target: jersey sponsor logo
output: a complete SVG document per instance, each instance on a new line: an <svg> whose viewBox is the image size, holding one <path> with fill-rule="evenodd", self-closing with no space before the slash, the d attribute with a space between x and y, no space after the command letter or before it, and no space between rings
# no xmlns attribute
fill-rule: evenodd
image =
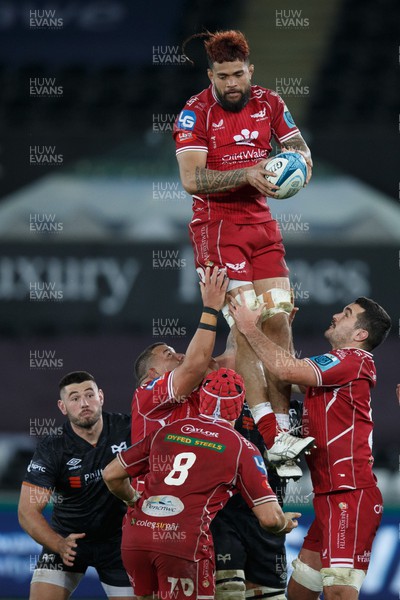
<svg viewBox="0 0 400 600"><path fill-rule="evenodd" d="M321 371L325 371L335 366L341 362L339 358L332 354L326 353L327 354L310 357L310 361L311 360L317 364Z"/></svg>
<svg viewBox="0 0 400 600"><path fill-rule="evenodd" d="M191 141L196 139L197 137L194 133L190 132L182 132L178 134L177 137L178 142L183 143L187 143Z"/></svg>
<svg viewBox="0 0 400 600"><path fill-rule="evenodd" d="M80 476L71 476L67 479L69 479L69 481L71 488L81 488L82 486Z"/></svg>
<svg viewBox="0 0 400 600"><path fill-rule="evenodd" d="M83 465L79 464L82 462L82 459L76 458L71 458L66 464L69 468L69 470L74 470L79 468Z"/></svg>
<svg viewBox="0 0 400 600"><path fill-rule="evenodd" d="M371 551L366 551L366 549L362 555L359 555L361 554L355 556L356 560L358 560L358 562L365 563L370 563Z"/></svg>
<svg viewBox="0 0 400 600"><path fill-rule="evenodd" d="M348 504L345 502L340 502L338 505L341 511L342 510L347 510L348 508Z"/></svg>
<svg viewBox="0 0 400 600"><path fill-rule="evenodd" d="M267 158L268 154L268 150L259 148L261 149L251 149L237 153L233 154L227 154L222 156L222 163L238 162L249 161L257 159Z"/></svg>
<svg viewBox="0 0 400 600"><path fill-rule="evenodd" d="M374 512L377 514L382 514L383 512L383 505L381 504L378 504L374 505Z"/></svg>
<svg viewBox="0 0 400 600"><path fill-rule="evenodd" d="M240 134L237 134L232 137L237 145L244 145L255 146L254 142L251 140L253 140L257 139L259 135L259 131L255 130L250 132L250 130L246 129L242 129Z"/></svg>
<svg viewBox="0 0 400 600"><path fill-rule="evenodd" d="M261 473L267 477L267 472L263 458L259 455L253 457L255 463L257 468Z"/></svg>
<svg viewBox="0 0 400 600"><path fill-rule="evenodd" d="M223 554L217 554L217 561L221 561L225 564L229 559L230 562L231 558L231 554L227 554L221 555Z"/></svg>
<svg viewBox="0 0 400 600"><path fill-rule="evenodd" d="M116 444L111 445L111 450L113 454L115 454L127 449L127 445L126 441L124 441L119 444L120 445Z"/></svg>
<svg viewBox="0 0 400 600"><path fill-rule="evenodd" d="M98 481L102 479L102 471L101 469L97 469L93 472L87 473L84 474L84 479L85 483L92 483Z"/></svg>
<svg viewBox="0 0 400 600"><path fill-rule="evenodd" d="M286 125L290 128L295 128L296 126L293 118L291 114L288 110L285 110L283 115Z"/></svg>
<svg viewBox="0 0 400 600"><path fill-rule="evenodd" d="M222 118L218 123L214 123L213 121L212 126L215 129L219 129L223 127L224 125L224 121Z"/></svg>
<svg viewBox="0 0 400 600"><path fill-rule="evenodd" d="M142 512L150 516L167 517L171 515L175 515L181 513L184 509L184 505L180 499L174 496L164 495L166 496L151 496L147 499L145 499L141 508Z"/></svg>
<svg viewBox="0 0 400 600"><path fill-rule="evenodd" d="M226 446L218 443L191 437L187 436L182 436L174 434L167 434L163 440L169 442L174 442L182 445L200 447L216 451L220 453L225 452Z"/></svg>
<svg viewBox="0 0 400 600"><path fill-rule="evenodd" d="M46 468L45 466L38 463L36 463L32 461L30 461L29 466L28 464L27 470L29 473L32 472L37 472L44 473L46 472Z"/></svg>
<svg viewBox="0 0 400 600"><path fill-rule="evenodd" d="M236 272L241 272L245 269L246 263L246 261L244 261L240 263L234 263L236 264L230 263L225 263L228 268Z"/></svg>
<svg viewBox="0 0 400 600"><path fill-rule="evenodd" d="M178 129L188 130L189 131L193 130L196 122L196 113L190 110L182 110L182 111L179 116L178 121Z"/></svg>
<svg viewBox="0 0 400 600"><path fill-rule="evenodd" d="M193 433L199 433L207 436L219 438L219 433L217 432L213 432L199 428L195 427L192 425L184 425L181 429L182 433L188 434Z"/></svg>

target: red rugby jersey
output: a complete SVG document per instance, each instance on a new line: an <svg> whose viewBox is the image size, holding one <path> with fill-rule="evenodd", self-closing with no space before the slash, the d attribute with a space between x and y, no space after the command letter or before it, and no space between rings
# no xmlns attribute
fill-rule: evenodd
<svg viewBox="0 0 400 600"><path fill-rule="evenodd" d="M303 416L303 435L314 435L316 447L306 458L310 469L315 494L369 487L376 485L376 479L372 471L372 440L373 422L371 417L370 392L376 381L376 371L371 353L355 348L342 348L319 356L315 356L305 359L313 368L317 376L318 386L307 388Z"/></svg>
<svg viewBox="0 0 400 600"><path fill-rule="evenodd" d="M264 461L257 448L223 420L201 415L199 417L175 421L153 433L142 441L119 454L118 458L129 475L136 477L146 473L144 493L134 508L128 511L124 526L122 549L133 549L148 550L196 561L209 557L213 550L213 542L209 527L214 516L226 503L235 491L239 491L250 508L269 502L277 502L276 497L269 485Z"/></svg>
<svg viewBox="0 0 400 600"><path fill-rule="evenodd" d="M215 170L224 171L252 166L270 155L272 136L280 144L300 133L284 102L276 92L255 85L251 87L251 96L246 106L238 113L224 110L217 100L213 86L211 85L188 101L175 122L173 135L176 143L176 154L191 151L207 152L207 168ZM267 222L272 219L265 197L249 184L235 190L211 194L193 194L193 220L202 221L224 219L238 224Z"/></svg>
<svg viewBox="0 0 400 600"><path fill-rule="evenodd" d="M136 389L132 400L131 411L132 415L131 438L131 443L134 444L141 440L149 434L172 421L192 416L197 416L199 412L199 394L198 390L194 390L184 401L177 402L173 394L173 380L174 370L166 373L162 376L144 384Z"/></svg>

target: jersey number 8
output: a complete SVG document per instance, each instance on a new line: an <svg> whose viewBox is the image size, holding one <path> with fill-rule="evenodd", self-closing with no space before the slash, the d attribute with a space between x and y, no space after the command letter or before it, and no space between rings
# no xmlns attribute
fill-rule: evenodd
<svg viewBox="0 0 400 600"><path fill-rule="evenodd" d="M183 484L186 480L189 474L189 470L194 464L197 458L197 456L192 452L184 452L177 455L174 459L172 470L164 479L164 482L169 485L179 486Z"/></svg>

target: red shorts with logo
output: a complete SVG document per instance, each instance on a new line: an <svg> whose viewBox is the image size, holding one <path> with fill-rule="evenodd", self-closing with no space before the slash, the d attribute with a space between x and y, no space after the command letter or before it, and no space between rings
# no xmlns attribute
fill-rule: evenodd
<svg viewBox="0 0 400 600"><path fill-rule="evenodd" d="M215 586L214 582L215 570L213 558L205 559L195 562L189 560L155 552L143 550L130 550L122 548L122 559L136 596L154 595L163 600L195 600L199 598L213 600L215 592Z"/></svg>
<svg viewBox="0 0 400 600"><path fill-rule="evenodd" d="M383 501L379 488L375 486L368 488L336 493L316 495L314 499L315 518L304 540L303 548L320 553L323 568L333 568L340 567L367 570L369 565L372 544L381 520L383 509Z"/></svg>
<svg viewBox="0 0 400 600"><path fill-rule="evenodd" d="M236 224L225 220L191 223L189 229L193 247L196 267L216 266L227 267L227 274L230 279L248 281L256 281L262 279L277 277L287 277L289 272L284 258L285 252L280 231L277 222L273 220L268 222L255 224Z"/></svg>

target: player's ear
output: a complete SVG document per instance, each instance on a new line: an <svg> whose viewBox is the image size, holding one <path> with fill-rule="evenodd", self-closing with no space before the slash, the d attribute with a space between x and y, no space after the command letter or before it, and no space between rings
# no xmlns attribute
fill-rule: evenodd
<svg viewBox="0 0 400 600"><path fill-rule="evenodd" d="M208 68L207 70L207 74L211 82L213 83L213 80L214 78L212 69Z"/></svg>
<svg viewBox="0 0 400 600"><path fill-rule="evenodd" d="M359 328L355 330L354 339L355 341L362 342L366 340L368 338L369 334L367 330Z"/></svg>
<svg viewBox="0 0 400 600"><path fill-rule="evenodd" d="M249 70L250 76L252 76L254 72L254 64L250 64L249 66Z"/></svg>
<svg viewBox="0 0 400 600"><path fill-rule="evenodd" d="M156 368L154 367L150 367L147 374L147 377L153 380L154 379L159 376Z"/></svg>
<svg viewBox="0 0 400 600"><path fill-rule="evenodd" d="M67 414L66 408L64 403L62 399L59 399L57 403L58 407L64 416L68 415Z"/></svg>
<svg viewBox="0 0 400 600"><path fill-rule="evenodd" d="M98 393L100 401L100 404L103 405L104 401L104 394L102 389L98 389Z"/></svg>

